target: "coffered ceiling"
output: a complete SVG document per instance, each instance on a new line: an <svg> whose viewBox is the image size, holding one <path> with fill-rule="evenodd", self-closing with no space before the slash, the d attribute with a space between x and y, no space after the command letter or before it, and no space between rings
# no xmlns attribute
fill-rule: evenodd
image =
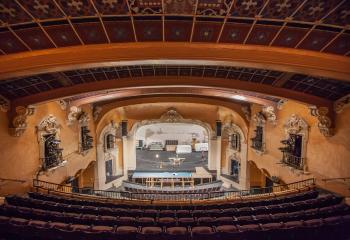
<svg viewBox="0 0 350 240"><path fill-rule="evenodd" d="M3 57L16 56L22 53L35 53L39 50L49 50L70 47L88 47L97 44L109 44L145 42L152 43L183 42L195 45L209 43L216 46L231 45L274 47L341 56L347 59L350 55L350 0L169 0L165 1L155 0L16 0L12 1L0 0L0 53ZM350 84L343 76L342 81L323 76L318 72L302 73L272 69L266 63L263 68L239 67L230 65L160 64L110 65L103 67L51 71L41 74L35 73L8 78L0 81L0 104L6 101L26 101L32 96L38 96L35 101L48 101L58 97L77 99L96 93L90 89L85 91L84 87L98 82L100 85L117 86L118 81L125 79L154 78L197 78L232 81L230 89L234 89L237 82L237 90L244 90L248 95L275 102L285 97L312 103L317 101L308 101L305 96L332 102L350 93ZM246 82L250 86L243 89L239 85ZM82 90L68 91L74 87ZM61 94L51 94L56 91ZM288 96L283 95L288 92Z"/></svg>
<svg viewBox="0 0 350 240"><path fill-rule="evenodd" d="M222 43L251 44L292 48L345 55L350 55L350 0L170 0L166 1L154 0L14 0L14 1L0 1L0 48L2 54L9 54L19 52L79 45L126 42L159 41L201 42Z"/></svg>

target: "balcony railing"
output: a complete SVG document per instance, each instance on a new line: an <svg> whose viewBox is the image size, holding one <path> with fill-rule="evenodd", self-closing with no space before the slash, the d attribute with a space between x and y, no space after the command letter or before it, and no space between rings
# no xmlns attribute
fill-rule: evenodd
<svg viewBox="0 0 350 240"><path fill-rule="evenodd" d="M305 180L288 184L274 186L262 188L253 188L248 190L232 191L222 191L200 192L202 191L194 192L183 192L179 191L174 193L163 191L155 193L144 193L121 191L109 191L89 189L89 191L79 188L66 185L62 185L43 181L35 179L33 179L33 186L38 192L39 189L49 192L57 192L66 193L70 195L78 194L87 196L89 195L93 195L100 198L107 199L133 200L168 201L174 201L213 200L220 200L250 198L256 196L274 196L276 192L281 192L295 190L309 189L315 185L315 178L311 178Z"/></svg>
<svg viewBox="0 0 350 240"><path fill-rule="evenodd" d="M302 170L303 170L305 159L305 158L300 157L292 155L292 154L285 152L283 152L282 163L290 166L297 169Z"/></svg>

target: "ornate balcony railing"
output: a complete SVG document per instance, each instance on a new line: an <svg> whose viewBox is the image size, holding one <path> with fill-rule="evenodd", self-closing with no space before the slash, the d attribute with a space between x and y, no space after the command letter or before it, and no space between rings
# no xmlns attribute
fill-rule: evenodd
<svg viewBox="0 0 350 240"><path fill-rule="evenodd" d="M292 155L292 154L285 152L283 152L282 163L290 166L297 169L302 170L303 170L304 165L305 161L305 158L300 157Z"/></svg>
<svg viewBox="0 0 350 240"><path fill-rule="evenodd" d="M49 192L59 192L71 195L77 194L86 196L91 195L104 199L137 200L160 201L180 201L207 200L230 200L246 198L250 198L256 196L273 196L277 193L287 191L296 190L300 190L313 187L315 184L315 178L312 178L301 181L287 184L261 188L253 188L248 190L232 191L222 191L200 192L202 191L194 192L179 191L175 192L160 191L156 193L145 193L143 192L139 193L123 191L109 191L81 188L73 187L69 185L62 185L43 181L35 179L33 179L33 186L38 192L40 189Z"/></svg>

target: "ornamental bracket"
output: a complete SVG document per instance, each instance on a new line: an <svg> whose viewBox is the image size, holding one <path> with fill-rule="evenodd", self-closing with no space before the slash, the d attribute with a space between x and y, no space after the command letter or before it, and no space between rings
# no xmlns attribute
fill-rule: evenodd
<svg viewBox="0 0 350 240"><path fill-rule="evenodd" d="M317 117L318 121L318 127L320 132L326 137L330 137L334 135L334 129L332 125L332 121L330 117L329 116L329 111L328 107L324 107L310 106L309 108L311 112L311 115Z"/></svg>
<svg viewBox="0 0 350 240"><path fill-rule="evenodd" d="M11 136L19 137L20 136L24 133L27 127L27 123L26 121L28 116L29 116L33 115L35 111L35 107L31 105L29 105L25 107L23 106L17 106L15 109L15 115L12 120L9 128L9 132Z"/></svg>

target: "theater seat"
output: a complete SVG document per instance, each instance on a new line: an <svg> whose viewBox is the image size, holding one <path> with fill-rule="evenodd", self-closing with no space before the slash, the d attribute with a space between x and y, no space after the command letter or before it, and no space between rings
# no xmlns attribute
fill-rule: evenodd
<svg viewBox="0 0 350 240"><path fill-rule="evenodd" d="M193 227L191 231L192 233L192 239L195 240L209 240L216 239L215 234L212 228L207 226L195 226L197 227Z"/></svg>
<svg viewBox="0 0 350 240"><path fill-rule="evenodd" d="M178 221L178 225L181 226L186 227L190 226L194 226L196 222L195 222L194 218L179 218Z"/></svg>
<svg viewBox="0 0 350 240"><path fill-rule="evenodd" d="M216 227L216 231L218 236L217 235L217 239L224 240L232 240L239 239L239 238L241 234L238 230L236 226L234 225L221 225Z"/></svg>
<svg viewBox="0 0 350 240"><path fill-rule="evenodd" d="M139 229L133 226L118 226L115 231L117 239L130 240L135 240L136 238L136 237L138 230Z"/></svg>
<svg viewBox="0 0 350 240"><path fill-rule="evenodd" d="M167 227L165 233L165 239L170 240L188 240L190 239L190 235L186 227Z"/></svg>
<svg viewBox="0 0 350 240"><path fill-rule="evenodd" d="M157 222L160 227L174 227L176 226L176 222L175 218L171 217L161 217L163 218L159 218Z"/></svg>
<svg viewBox="0 0 350 240"><path fill-rule="evenodd" d="M155 221L154 218L148 217L141 217L137 219L137 223L135 223L139 226L153 226L155 225Z"/></svg>
<svg viewBox="0 0 350 240"><path fill-rule="evenodd" d="M142 227L141 233L137 235L137 238L143 240L148 240L161 239L162 235L162 228L152 226L154 227Z"/></svg>

